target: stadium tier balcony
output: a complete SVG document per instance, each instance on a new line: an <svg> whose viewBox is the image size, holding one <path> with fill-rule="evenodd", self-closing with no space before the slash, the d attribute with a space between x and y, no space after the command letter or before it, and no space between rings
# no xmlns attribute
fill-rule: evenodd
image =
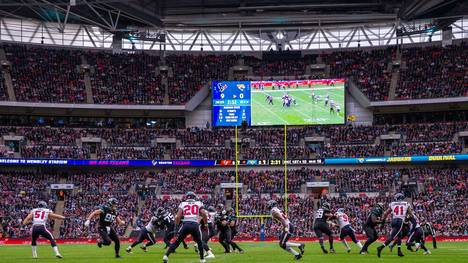
<svg viewBox="0 0 468 263"><path fill-rule="evenodd" d="M16 98L17 101L32 102L74 103L84 103L86 98L85 86L83 78L83 73L80 73L79 67L81 60L82 51L74 49L52 49L26 45L5 45L4 47L8 61L11 63L11 76Z"/></svg>
<svg viewBox="0 0 468 263"><path fill-rule="evenodd" d="M468 77L467 73L468 63L468 42L463 43L446 47L419 47L403 49L402 60L406 63L406 67L402 69L399 84L396 91L396 97L399 99L415 99L432 98L455 97L468 96Z"/></svg>
<svg viewBox="0 0 468 263"><path fill-rule="evenodd" d="M330 54L326 54L322 55L323 59L330 67L330 77L336 78L347 77L352 78L364 94L372 101L378 101L387 100L390 86L391 72L386 71L390 62L391 63L395 53L395 49L391 48L386 49L366 51L368 50L334 52Z"/></svg>
<svg viewBox="0 0 468 263"><path fill-rule="evenodd" d="M144 53L130 54L113 54L102 52L87 52L85 55L87 63L95 69L94 74L91 74L91 84L93 88L94 102L98 104L162 104L165 90L161 82L161 76L156 74L156 68L159 62L159 57Z"/></svg>

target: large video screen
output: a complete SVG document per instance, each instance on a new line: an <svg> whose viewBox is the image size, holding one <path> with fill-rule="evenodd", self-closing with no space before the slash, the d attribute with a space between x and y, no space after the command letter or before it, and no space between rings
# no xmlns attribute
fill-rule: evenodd
<svg viewBox="0 0 468 263"><path fill-rule="evenodd" d="M251 126L297 125L340 124L345 124L345 79L322 79L320 80L248 81L212 81L213 126L240 126L244 120Z"/></svg>

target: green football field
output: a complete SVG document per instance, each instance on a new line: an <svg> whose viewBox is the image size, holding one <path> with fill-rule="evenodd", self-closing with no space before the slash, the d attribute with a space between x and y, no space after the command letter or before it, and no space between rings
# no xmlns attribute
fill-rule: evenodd
<svg viewBox="0 0 468 263"><path fill-rule="evenodd" d="M24 245L14 245L0 246L0 262L13 262L17 263L28 262L88 262L93 263L116 262L162 262L163 249L160 243L155 246L150 248L149 252L144 253L137 246L132 254L122 253L123 258L117 259L113 258L113 247L105 247L101 249L94 245L60 245L60 250L64 258L60 260L53 257L53 253L51 247L47 245L42 245L38 247L39 259L35 260L31 259L31 251L30 246ZM401 258L397 257L396 253L390 253L387 248L379 260L375 254L375 245L369 249L372 254L364 255L359 255L356 247L351 244L352 250L350 254L346 253L342 244L337 241L335 247L337 254L322 254L317 243L307 243L305 253L302 262L357 262L361 263L372 262L414 262L429 263L446 262L455 263L467 262L468 254L468 242L440 242L437 249L431 249L432 255L423 255L421 251L413 253L402 249L406 257ZM292 256L284 251L275 243L240 243L240 246L245 250L245 254L223 254L220 244L212 244L216 257L206 262L247 263L288 262L294 262ZM169 262L182 263L194 263L199 262L197 256L192 249L186 250L179 248L177 252L171 256ZM126 246L128 244L123 244L122 251Z"/></svg>
<svg viewBox="0 0 468 263"><path fill-rule="evenodd" d="M344 85L338 85L333 87L324 85L317 85L313 88L301 87L297 89L291 88L284 90L252 90L251 96L251 101L252 105L251 109L252 113L251 122L252 125L283 125L326 124L343 124L345 117L344 113L345 103ZM331 113L329 105L325 106L325 98L328 93L330 97L341 109L341 113ZM289 107L283 107L281 98L286 92L296 100L297 104L293 104ZM266 100L267 95L273 96L273 105L270 105ZM312 93L320 96L320 100L312 100Z"/></svg>

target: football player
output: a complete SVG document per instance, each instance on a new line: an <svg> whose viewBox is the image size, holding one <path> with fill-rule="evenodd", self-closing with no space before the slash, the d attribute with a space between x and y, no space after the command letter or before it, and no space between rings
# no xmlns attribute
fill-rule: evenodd
<svg viewBox="0 0 468 263"><path fill-rule="evenodd" d="M156 242L154 235L156 234L157 230L158 219L156 216L152 216L150 220L147 224L140 232L138 239L129 246L126 250L127 253L131 253L132 249L132 248L145 241L146 240L148 240L148 242L140 247L144 252L147 252L147 247L154 245Z"/></svg>
<svg viewBox="0 0 468 263"><path fill-rule="evenodd" d="M118 225L125 225L125 221L121 220L118 214L117 208L118 202L116 198L110 198L107 203L108 204L102 206L98 209L92 212L87 218L84 226L89 227L90 223L94 218L99 217L98 226L98 232L101 238L97 244L100 249L103 246L109 246L113 240L115 247L115 257L120 259L120 241L118 235L113 226L116 221Z"/></svg>
<svg viewBox="0 0 468 263"><path fill-rule="evenodd" d="M267 101L269 105L274 105L273 102L273 97L271 95L267 95L266 97L266 101Z"/></svg>
<svg viewBox="0 0 468 263"><path fill-rule="evenodd" d="M329 225L327 221L333 216L331 212L331 207L329 203L328 202L324 202L321 207L316 212L314 216L314 226L313 228L316 235L319 239L319 241L322 251L327 254L329 252L325 249L324 245L324 241L323 234L327 235L329 237L330 253L335 253L335 251L333 247L333 234L329 227Z"/></svg>
<svg viewBox="0 0 468 263"><path fill-rule="evenodd" d="M424 254L426 255L431 254L430 250L428 250L425 246L424 240L425 240L424 232L419 222L419 220L415 214L413 212L413 215L409 219L410 228L409 235L406 245L408 250L413 251L412 246L413 243L415 243L417 249L421 248L424 250Z"/></svg>
<svg viewBox="0 0 468 263"><path fill-rule="evenodd" d="M203 248L206 252L205 259L215 258L215 256L212 251L213 250L209 247L208 243L211 238L216 235L216 231L214 226L214 222L216 213L216 209L212 206L209 206L208 209L207 226L202 227L202 234ZM194 247L196 253L199 253L197 244L195 244Z"/></svg>
<svg viewBox="0 0 468 263"><path fill-rule="evenodd" d="M401 193L397 193L394 198L395 201L390 203L389 209L385 212L383 216L383 221L390 214L392 214L392 220L391 225L392 229L390 234L387 238L383 245L379 246L377 249L377 256L380 257L382 250L392 242L395 238L397 239L398 253L399 258L404 256L401 250L401 232L403 228L404 221L407 215L413 216L412 209L409 203L404 200L405 196Z"/></svg>
<svg viewBox="0 0 468 263"><path fill-rule="evenodd" d="M32 240L31 244L32 248L32 255L34 259L38 258L37 251L37 239L41 236L47 239L50 243L57 258L63 258L59 251L57 245L53 236L51 232L47 229L46 225L49 218L52 219L64 220L65 218L64 216L56 214L51 210L47 208L47 203L43 201L38 201L38 207L31 210L27 217L23 221L23 225L27 225L32 222Z"/></svg>
<svg viewBox="0 0 468 263"><path fill-rule="evenodd" d="M376 229L376 225L383 224L383 222L381 218L383 214L383 204L381 203L377 203L371 211L366 220L364 224L363 229L368 239L367 239L362 248L360 252L360 254L367 254L368 252L368 247L374 242L378 239L378 233Z"/></svg>
<svg viewBox="0 0 468 263"><path fill-rule="evenodd" d="M175 219L172 213L163 207L159 207L156 212L157 223L157 227L162 230L164 230L165 234L163 240L165 244L164 250L165 249L166 249L170 246L172 238L176 235L177 231L175 221ZM185 241L182 241L182 242L184 249L188 249L188 246Z"/></svg>
<svg viewBox="0 0 468 263"><path fill-rule="evenodd" d="M226 210L222 210L221 212L216 215L216 220L215 218L217 228L219 232L219 242L223 247L225 249L225 253L230 253L230 247L236 248L240 251L243 251L242 250L236 243L232 241L232 235L231 228L229 224L229 216Z"/></svg>
<svg viewBox="0 0 468 263"><path fill-rule="evenodd" d="M169 261L169 257L186 237L189 235L191 235L193 239L197 244L198 247L203 247L203 243L201 235L201 229L200 220L203 224L207 224L207 213L201 201L196 200L196 195L192 192L188 192L185 197L185 201L184 201L179 205L177 214L175 218L175 222L178 226L181 222L181 226L177 234L177 238L175 242L171 244L166 252L163 257L163 262L166 263ZM200 249L199 251L200 263L205 263L204 250Z"/></svg>
<svg viewBox="0 0 468 263"><path fill-rule="evenodd" d="M238 233L237 228L237 217L236 217L234 209L232 207L227 209L228 217L228 223L231 230L231 241L232 250L235 251L237 250L239 253L243 253L243 250L233 241L235 237Z"/></svg>
<svg viewBox="0 0 468 263"><path fill-rule="evenodd" d="M334 215L334 220L335 218L338 222L340 230L340 239L346 247L348 254L351 250L345 238L349 236L356 245L362 250L362 246L359 240L356 238L354 229L352 227L348 216L345 212L345 208L339 208L335 214Z"/></svg>
<svg viewBox="0 0 468 263"><path fill-rule="evenodd" d="M290 221L284 213L278 208L278 203L274 200L270 200L268 203L268 207L270 210L271 215L273 219L281 223L283 230L280 236L279 244L281 248L294 255L294 258L297 260L301 259L304 252L305 244L301 243L288 242L291 237L294 230L294 226L292 225ZM300 253L294 250L293 247L297 247L300 251Z"/></svg>

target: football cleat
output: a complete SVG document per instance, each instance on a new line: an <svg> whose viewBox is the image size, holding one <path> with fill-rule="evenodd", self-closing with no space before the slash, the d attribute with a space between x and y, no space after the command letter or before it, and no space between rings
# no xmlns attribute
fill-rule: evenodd
<svg viewBox="0 0 468 263"><path fill-rule="evenodd" d="M102 243L100 242L98 242L97 245L99 248L102 248Z"/></svg>
<svg viewBox="0 0 468 263"><path fill-rule="evenodd" d="M362 255L365 255L369 253L366 251L360 251L361 256Z"/></svg>
<svg viewBox="0 0 468 263"><path fill-rule="evenodd" d="M296 255L295 255L294 259L296 260L300 260L302 257L302 255L300 254Z"/></svg>
<svg viewBox="0 0 468 263"><path fill-rule="evenodd" d="M120 258L122 257L118 254L114 256L116 257L114 258Z"/></svg>
<svg viewBox="0 0 468 263"><path fill-rule="evenodd" d="M350 253L351 251L351 249L347 249L347 253Z"/></svg>
<svg viewBox="0 0 468 263"><path fill-rule="evenodd" d="M423 253L425 255L429 255L432 253L428 250Z"/></svg>
<svg viewBox="0 0 468 263"><path fill-rule="evenodd" d="M206 254L205 259L214 259L215 257L215 255L210 251L208 251L207 256Z"/></svg>
<svg viewBox="0 0 468 263"><path fill-rule="evenodd" d="M403 257L405 255L400 251L399 250L398 255L399 257Z"/></svg>
<svg viewBox="0 0 468 263"><path fill-rule="evenodd" d="M194 244L194 249L196 254L197 253L199 252L198 249L198 245L196 244Z"/></svg>
<svg viewBox="0 0 468 263"><path fill-rule="evenodd" d="M131 247L127 247L129 248L125 248L127 249L125 250L127 253L131 253L132 252L132 248Z"/></svg>
<svg viewBox="0 0 468 263"><path fill-rule="evenodd" d="M164 255L163 258L163 263L167 263L169 260L168 256L166 255Z"/></svg>
<svg viewBox="0 0 468 263"><path fill-rule="evenodd" d="M377 255L380 259L381 256L381 253L385 246L382 245L378 247L377 250Z"/></svg>
<svg viewBox="0 0 468 263"><path fill-rule="evenodd" d="M148 247L144 246L139 247L145 252L148 252L147 248Z"/></svg>
<svg viewBox="0 0 468 263"><path fill-rule="evenodd" d="M323 253L328 254L328 252L324 247L320 248L322 249Z"/></svg>
<svg viewBox="0 0 468 263"><path fill-rule="evenodd" d="M64 258L63 257L61 254L57 254L56 257L60 259Z"/></svg>
<svg viewBox="0 0 468 263"><path fill-rule="evenodd" d="M330 252L329 250L330 253L335 253L335 252L334 248L330 248Z"/></svg>
<svg viewBox="0 0 468 263"><path fill-rule="evenodd" d="M305 244L302 243L299 247L299 249L302 256L305 252Z"/></svg>

